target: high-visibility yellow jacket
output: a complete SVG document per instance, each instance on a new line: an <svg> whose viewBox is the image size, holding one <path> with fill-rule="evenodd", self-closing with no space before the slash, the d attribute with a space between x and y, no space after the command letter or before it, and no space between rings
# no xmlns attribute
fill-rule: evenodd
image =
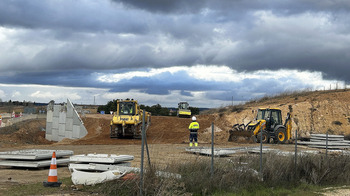
<svg viewBox="0 0 350 196"><path fill-rule="evenodd" d="M191 130L198 131L199 127L199 126L198 122L192 122L189 126L189 130Z"/></svg>

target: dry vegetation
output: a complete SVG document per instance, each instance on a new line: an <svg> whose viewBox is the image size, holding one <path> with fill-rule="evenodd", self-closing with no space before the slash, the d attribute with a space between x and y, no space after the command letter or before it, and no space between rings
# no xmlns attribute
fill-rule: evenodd
<svg viewBox="0 0 350 196"><path fill-rule="evenodd" d="M344 185L350 182L350 157L346 156L328 157L321 155L309 155L299 156L296 168L293 156L282 156L275 154L267 154L263 160L263 173L259 175L259 157L250 155L245 156L233 157L225 161L221 160L215 162L215 168L213 177L211 174L211 166L209 160L198 160L191 162L177 163L168 166L167 170L182 175L181 179L173 178L166 178L158 177L153 173L156 169L154 168L145 174L144 195L208 195L230 193L234 193L239 194L244 192L248 192L252 195L267 195L276 194L273 189L267 189L262 192L262 187L274 187L277 189L289 189L293 187L322 186L335 186ZM128 181L118 180L103 184L99 190L105 194L110 195L137 195L139 190L140 180L138 177ZM283 192L278 194L285 195Z"/></svg>

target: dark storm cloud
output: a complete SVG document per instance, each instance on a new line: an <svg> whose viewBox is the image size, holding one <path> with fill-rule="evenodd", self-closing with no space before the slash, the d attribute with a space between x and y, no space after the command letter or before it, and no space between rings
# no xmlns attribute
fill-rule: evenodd
<svg viewBox="0 0 350 196"><path fill-rule="evenodd" d="M151 12L172 13L197 13L201 11L206 8L228 15L235 12L242 13L252 10L271 10L283 14L294 14L307 11L343 11L350 10L350 2L345 0L335 1L304 0L289 0L285 1L275 0L264 1L258 0L252 0L248 1L242 0L223 0L219 1L205 0L179 0L175 1L171 0L148 0L144 1L134 0L112 0L115 2L123 2L123 4L131 6L139 9L146 10Z"/></svg>
<svg viewBox="0 0 350 196"><path fill-rule="evenodd" d="M148 31L148 27L144 20L139 20L140 16L145 19L145 15L141 16L131 10L126 10L118 9L118 5L112 4L107 1L64 1L18 0L13 1L5 0L0 2L0 25L5 26L22 27L32 29L42 29L63 30L67 32L83 31L86 32L104 32L109 31L122 33L126 33L130 32L135 33L143 33Z"/></svg>
<svg viewBox="0 0 350 196"><path fill-rule="evenodd" d="M209 65L228 65L234 70L245 71L290 69L320 71L328 78L350 81L350 76L347 72L350 60L350 41L348 37L350 30L350 5L348 1L289 0L285 1L275 0L266 1L254 0L249 1L239 0L234 1L230 0L217 1L205 0L160 0L138 1L134 0L92 1L87 0L67 1L18 0L13 1L5 0L0 2L0 27L16 31L6 34L7 41L0 40L3 49L0 49L0 81L7 83L16 83L25 82L39 84L52 84L72 86L91 86L110 87L109 84L96 84L88 81L94 72L117 72L122 69L154 67L189 66L198 64ZM139 78L147 82L131 81L123 81L115 87L113 85L113 91L125 91L138 88L146 89L146 93L167 94L169 90L197 90L209 90L220 84L191 80L184 75L164 77L164 80ZM317 23L320 18L326 21Z"/></svg>

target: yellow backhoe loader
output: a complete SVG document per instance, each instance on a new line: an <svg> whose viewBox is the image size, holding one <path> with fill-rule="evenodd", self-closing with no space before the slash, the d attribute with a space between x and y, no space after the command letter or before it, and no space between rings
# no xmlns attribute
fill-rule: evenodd
<svg viewBox="0 0 350 196"><path fill-rule="evenodd" d="M254 122L250 122L246 125L242 124L235 124L229 132L230 134L229 141L233 141L236 136L241 136L250 137L256 142L260 142L261 138L263 143L270 143L271 139L275 143L280 143L282 144L287 142L291 138L292 122L291 115L292 117L292 108L290 104L289 108L289 112L283 125L282 120L281 110L277 108L259 108L257 114L256 118Z"/></svg>
<svg viewBox="0 0 350 196"><path fill-rule="evenodd" d="M128 137L137 138L141 138L143 112L140 108L137 101L132 99L127 99L125 100L117 100L117 110L114 114L110 124L111 129L110 130L110 137L113 138L119 138ZM150 125L151 115L149 112L145 112L145 129L146 131L149 125Z"/></svg>

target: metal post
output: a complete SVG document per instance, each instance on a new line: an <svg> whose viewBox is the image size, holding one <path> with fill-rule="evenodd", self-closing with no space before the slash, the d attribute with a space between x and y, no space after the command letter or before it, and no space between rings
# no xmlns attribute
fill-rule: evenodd
<svg viewBox="0 0 350 196"><path fill-rule="evenodd" d="M298 133L298 129L296 129L295 132L295 177L297 174L297 142L298 136L297 138Z"/></svg>
<svg viewBox="0 0 350 196"><path fill-rule="evenodd" d="M148 161L148 163L151 170L151 168L150 156L148 146L146 133L145 126L146 126L145 123L145 110L143 110L143 116L142 131L143 133L141 134L144 134L144 138L146 149Z"/></svg>
<svg viewBox="0 0 350 196"><path fill-rule="evenodd" d="M145 133L144 129L145 125L145 110L143 110L142 125L142 139L141 154L141 158L140 175L140 195L142 196L143 194L143 176L144 172L143 170L144 154L144 144L145 136L144 131Z"/></svg>
<svg viewBox="0 0 350 196"><path fill-rule="evenodd" d="M148 146L146 134L145 135L145 143L147 155L148 161L148 163L151 170L151 164L149 151ZM144 131L144 126L143 129Z"/></svg>
<svg viewBox="0 0 350 196"><path fill-rule="evenodd" d="M327 159L328 151L328 130L326 133L326 157Z"/></svg>
<svg viewBox="0 0 350 196"><path fill-rule="evenodd" d="M262 170L262 141L263 137L262 134L263 136L262 131L262 127L261 125L260 135L261 133L260 142L260 173L261 177L263 177Z"/></svg>
<svg viewBox="0 0 350 196"><path fill-rule="evenodd" d="M214 124L212 121L212 138L211 149L212 147L211 151L212 149L211 162L211 176L213 179L214 173Z"/></svg>

